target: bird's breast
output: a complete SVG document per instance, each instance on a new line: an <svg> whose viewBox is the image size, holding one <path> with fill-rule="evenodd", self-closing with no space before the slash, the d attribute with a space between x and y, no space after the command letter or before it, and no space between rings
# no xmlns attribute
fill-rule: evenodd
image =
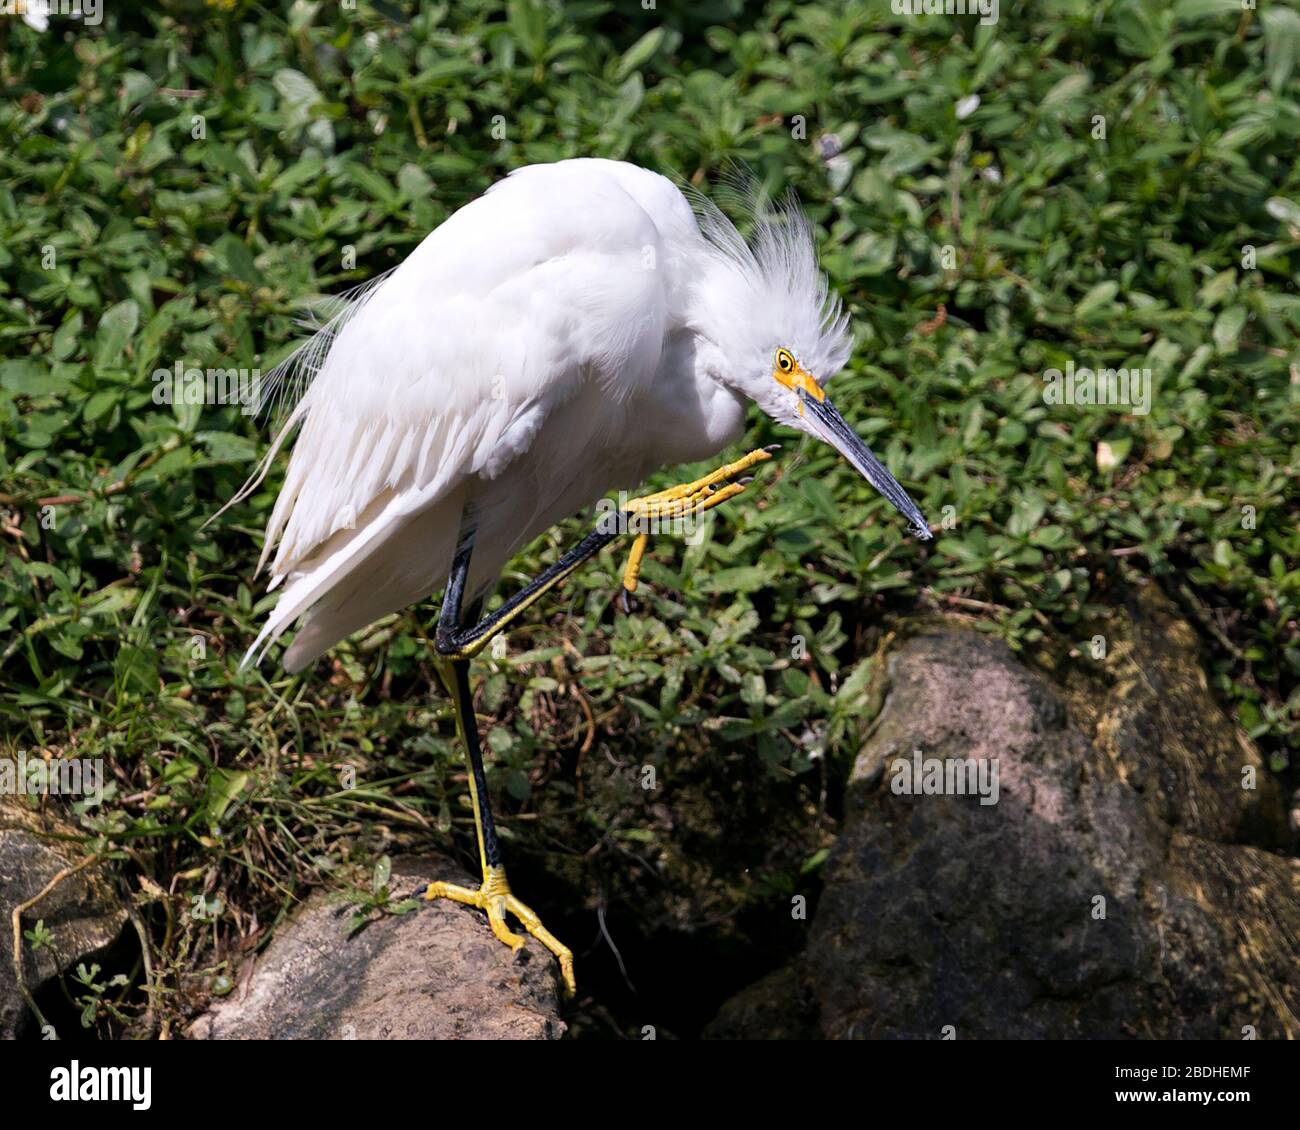
<svg viewBox="0 0 1300 1130"><path fill-rule="evenodd" d="M632 412L631 445L641 449L647 464L646 474L665 466L709 459L740 438L744 430L746 403L741 397L698 369L688 357L675 356L675 350L665 352L665 362L653 384L638 396Z"/></svg>

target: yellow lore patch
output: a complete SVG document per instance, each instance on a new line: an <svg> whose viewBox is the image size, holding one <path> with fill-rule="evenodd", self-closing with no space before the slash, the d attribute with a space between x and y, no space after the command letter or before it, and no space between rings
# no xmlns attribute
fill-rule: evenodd
<svg viewBox="0 0 1300 1130"><path fill-rule="evenodd" d="M824 401L825 393L812 375L803 369L788 350L781 348L776 351L772 375L774 380L793 391L802 390L817 401ZM804 409L800 403L800 415Z"/></svg>

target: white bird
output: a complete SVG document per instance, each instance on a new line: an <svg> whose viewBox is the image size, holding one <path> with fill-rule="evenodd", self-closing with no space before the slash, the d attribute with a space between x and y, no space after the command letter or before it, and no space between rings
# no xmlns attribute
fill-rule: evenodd
<svg viewBox="0 0 1300 1130"><path fill-rule="evenodd" d="M300 431L269 523L259 571L272 551L271 583L282 595L244 660L256 663L287 628L306 615L283 659L285 668L297 672L345 636L446 586L437 644L468 752L484 885L477 890L434 883L427 892L484 908L498 937L517 950L524 942L504 924L508 910L559 957L566 986L573 991L572 956L508 890L492 825L466 674L467 660L522 610L618 533L594 534L480 625L469 624L515 551L558 521L590 506L612 489L634 487L660 467L709 459L741 437L750 401L774 419L832 444L928 539L930 531L918 508L827 399L822 386L851 355L848 320L819 270L811 225L795 208L756 211L749 241L707 201L691 202L669 179L625 162L578 159L520 168L447 219L402 263L317 334L286 368L290 385L306 386L243 496L264 477L274 456L295 429ZM759 450L709 477L640 502L640 513L695 515L744 489L736 476L770 455Z"/></svg>

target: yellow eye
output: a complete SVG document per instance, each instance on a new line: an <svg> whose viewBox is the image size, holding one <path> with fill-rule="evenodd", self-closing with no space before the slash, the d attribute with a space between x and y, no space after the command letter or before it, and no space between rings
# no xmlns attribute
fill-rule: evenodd
<svg viewBox="0 0 1300 1130"><path fill-rule="evenodd" d="M778 368L781 372L788 373L793 372L796 366L795 360L792 354L787 350L783 348L778 348L776 355L776 363Z"/></svg>

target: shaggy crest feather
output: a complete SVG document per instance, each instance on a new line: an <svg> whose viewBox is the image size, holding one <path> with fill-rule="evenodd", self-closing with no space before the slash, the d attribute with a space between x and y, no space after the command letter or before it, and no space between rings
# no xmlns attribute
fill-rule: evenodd
<svg viewBox="0 0 1300 1130"><path fill-rule="evenodd" d="M749 295L749 322L745 328L752 341L755 336L755 320L760 319L800 353L800 358L822 383L844 366L852 350L849 318L818 264L815 227L801 208L796 192L789 190L774 202L750 171L738 167L727 173L713 194L733 212L747 231L746 236L717 204L694 187L683 188L704 237L720 270L732 273Z"/></svg>

